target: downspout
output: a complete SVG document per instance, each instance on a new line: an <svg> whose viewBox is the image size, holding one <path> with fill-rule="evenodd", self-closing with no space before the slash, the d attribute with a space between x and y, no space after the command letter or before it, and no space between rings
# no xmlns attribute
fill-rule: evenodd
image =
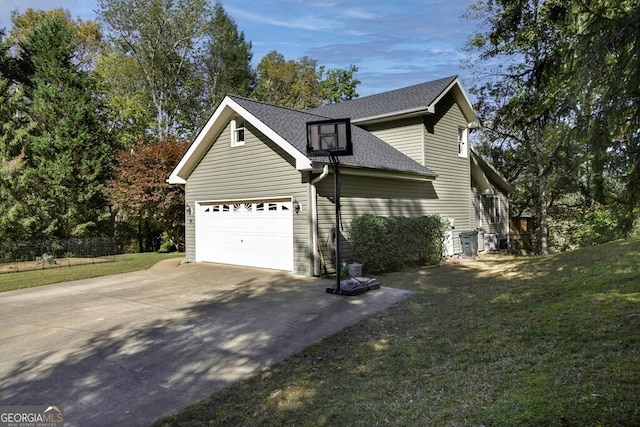
<svg viewBox="0 0 640 427"><path fill-rule="evenodd" d="M312 218L312 238L314 265L314 276L320 276L321 274L318 246L318 225L317 202L317 191L316 184L325 178L326 178L329 173L329 165L324 165L322 173L317 177L311 181L311 195L310 199Z"/></svg>

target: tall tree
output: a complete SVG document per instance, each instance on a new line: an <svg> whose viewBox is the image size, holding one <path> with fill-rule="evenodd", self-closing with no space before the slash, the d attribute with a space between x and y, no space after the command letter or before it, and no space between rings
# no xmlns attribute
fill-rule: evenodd
<svg viewBox="0 0 640 427"><path fill-rule="evenodd" d="M576 131L586 139L590 161L588 166L592 199L599 205L614 213L616 230L610 230L610 234L625 236L632 230L640 203L640 87L640 4L637 0L574 0L557 6L558 18L568 29L568 48L564 59L570 68L572 77L565 82L579 102L576 108Z"/></svg>
<svg viewBox="0 0 640 427"><path fill-rule="evenodd" d="M92 68L98 55L103 47L102 34L100 27L97 21L82 21L81 19L73 20L70 15L69 11L60 8L48 10L38 10L29 8L22 13L15 11L11 12L11 21L13 25L10 34L9 41L13 43L19 43L24 41L29 33L40 25L44 20L49 18L58 17L64 20L65 24L72 28L76 42L76 50L74 56L75 62L83 69L88 70Z"/></svg>
<svg viewBox="0 0 640 427"><path fill-rule="evenodd" d="M202 56L201 51L211 13L207 0L98 0L99 15L106 26L113 46L124 55L135 59L141 77L140 86L149 96L155 113L155 134L158 140L165 140L172 134L188 134L194 131L194 124L178 120L180 116L192 117L203 108L199 101L202 89L201 74L197 72L198 59Z"/></svg>
<svg viewBox="0 0 640 427"><path fill-rule="evenodd" d="M104 95L109 107L108 111L109 117L109 129L122 147L129 147L149 133L149 129L153 129L156 125L151 95L145 88L144 82L141 76L138 63L134 58L114 49L105 49L99 57L95 68L93 72L99 89Z"/></svg>
<svg viewBox="0 0 640 427"><path fill-rule="evenodd" d="M509 157L508 170L517 171L519 193L516 197L516 205L544 194L548 202L534 204L541 214L545 205L555 226L576 243L591 244L626 236L632 231L640 210L640 95L640 61L637 53L640 43L640 3L636 0L540 0L524 2L483 1L474 6L474 18L485 18L483 33L476 34L469 44L481 54L480 69L485 73L496 60L518 65L488 72L487 82L478 89L480 111L485 112L486 136L491 139L491 152ZM526 136L525 130L535 136L538 128L544 142L525 150L518 140ZM544 119L542 128L521 125L536 107ZM527 27L520 17L535 16L539 25ZM525 98L535 81L539 98ZM542 192L540 176L546 183L546 193ZM542 162L526 155L541 154ZM532 182L539 183L535 189L530 186ZM522 104L526 109L511 108ZM543 215L538 214L544 229ZM523 25L512 25L520 19Z"/></svg>
<svg viewBox="0 0 640 427"><path fill-rule="evenodd" d="M0 235L7 239L15 238L23 234L18 222L20 217L15 188L25 156L24 145L24 138L34 126L29 117L20 110L23 100L23 92L19 82L19 77L21 76L16 59L11 55L10 51L12 44L4 38L4 31L0 31Z"/></svg>
<svg viewBox="0 0 640 427"><path fill-rule="evenodd" d="M251 66L251 62L253 55L251 51L252 43L245 41L244 32L239 32L234 20L228 16L220 3L215 3L213 17L209 25L209 41L203 61L206 67L206 75L208 94L207 104L213 109L222 99L227 94L233 94L247 97L251 92L255 84L255 73Z"/></svg>
<svg viewBox="0 0 640 427"><path fill-rule="evenodd" d="M323 93L323 99L324 103L334 103L346 100L350 100L359 96L356 91L357 85L361 84L360 80L354 78L354 74L358 71L358 67L352 65L347 69L330 69L324 74L325 68L323 65L320 69L320 83Z"/></svg>
<svg viewBox="0 0 640 427"><path fill-rule="evenodd" d="M317 62L305 56L300 61L286 60L282 54L272 51L263 57L258 66L258 81L252 97L261 101L289 108L298 109L317 107L322 104L322 90L318 79Z"/></svg>
<svg viewBox="0 0 640 427"><path fill-rule="evenodd" d="M353 64L348 70L334 69L328 71L324 80L322 79L324 72L324 67L318 68L317 61L304 56L300 61L286 60L282 54L273 51L264 56L258 66L258 76L256 88L251 95L254 99L293 109L304 109L317 107L324 104L357 97L356 88L360 81L353 78L353 74L358 70Z"/></svg>
<svg viewBox="0 0 640 427"><path fill-rule="evenodd" d="M560 111L565 107L552 101L559 99L554 93L558 91L558 76L562 74L562 63L558 61L559 55L558 31L549 17L550 10L543 0L481 0L472 7L472 16L482 22L484 32L478 32L469 40L469 47L479 53L479 62L473 66L491 75L491 80L475 90L476 94L491 111L491 120L485 122L490 130L506 136L512 147L520 153L519 161L528 166L536 186L534 190L537 199L536 210L538 221L539 251L544 254L548 254L548 211L550 204L548 176L556 165L556 154L561 148L563 142L553 130L562 116Z"/></svg>
<svg viewBox="0 0 640 427"><path fill-rule="evenodd" d="M25 79L21 101L14 114L15 118L28 117L27 131L12 140L9 155L19 160L19 167L15 171L8 188L14 200L14 228L23 230L22 238L68 237L97 233L109 218L101 189L109 175L113 150L109 135L103 132L104 124L100 106L96 100L93 84L86 72L80 70L73 62L76 44L72 28L59 16L44 18L41 24L28 34L20 45L20 65Z"/></svg>

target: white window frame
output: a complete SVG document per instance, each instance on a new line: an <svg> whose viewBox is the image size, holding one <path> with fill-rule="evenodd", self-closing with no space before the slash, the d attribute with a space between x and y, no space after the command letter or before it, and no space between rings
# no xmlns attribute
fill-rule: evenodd
<svg viewBox="0 0 640 427"><path fill-rule="evenodd" d="M231 122L231 147L237 147L245 145L246 131L245 119L232 119Z"/></svg>
<svg viewBox="0 0 640 427"><path fill-rule="evenodd" d="M460 127L458 129L458 156L466 158L468 155L468 135L469 131L468 128Z"/></svg>
<svg viewBox="0 0 640 427"><path fill-rule="evenodd" d="M487 217L490 224L501 224L501 216L500 207L501 203L500 201L500 197L495 195L486 195L482 196L483 200L483 207Z"/></svg>

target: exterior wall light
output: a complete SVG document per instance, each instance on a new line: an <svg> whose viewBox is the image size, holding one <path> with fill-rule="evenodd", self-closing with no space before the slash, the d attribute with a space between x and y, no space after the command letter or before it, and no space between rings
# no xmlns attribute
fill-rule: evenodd
<svg viewBox="0 0 640 427"><path fill-rule="evenodd" d="M299 214L301 210L301 206L297 199L294 199L293 202L293 208L295 213L298 214Z"/></svg>

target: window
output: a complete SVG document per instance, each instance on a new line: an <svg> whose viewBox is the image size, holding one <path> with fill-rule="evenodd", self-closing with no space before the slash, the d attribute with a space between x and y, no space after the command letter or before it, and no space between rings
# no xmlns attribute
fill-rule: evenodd
<svg viewBox="0 0 640 427"><path fill-rule="evenodd" d="M490 224L495 224L500 223L500 198L497 196L483 196L483 205L485 212L486 218L488 218Z"/></svg>
<svg viewBox="0 0 640 427"><path fill-rule="evenodd" d="M245 121L242 119L235 120L231 120L231 146L234 147L243 146L245 143Z"/></svg>
<svg viewBox="0 0 640 427"><path fill-rule="evenodd" d="M458 128L458 155L461 157L467 157L467 149L468 133L468 129L464 128Z"/></svg>

